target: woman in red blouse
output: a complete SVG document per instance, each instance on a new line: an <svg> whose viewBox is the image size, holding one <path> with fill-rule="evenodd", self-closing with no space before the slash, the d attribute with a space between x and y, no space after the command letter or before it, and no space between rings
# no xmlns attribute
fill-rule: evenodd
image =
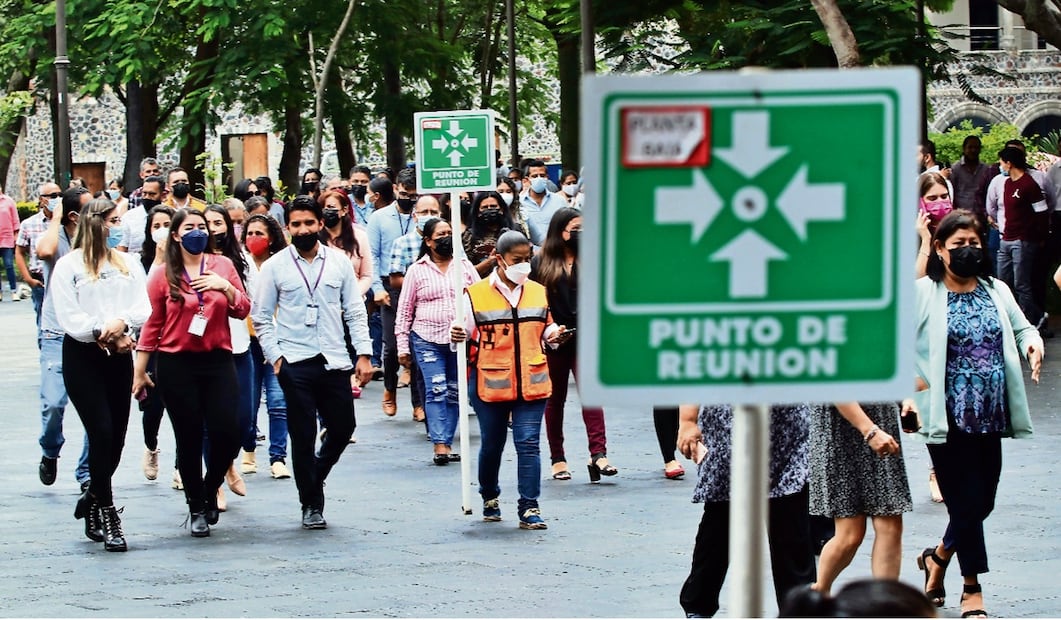
<svg viewBox="0 0 1061 620"><path fill-rule="evenodd" d="M238 391L228 318L245 319L251 306L239 276L230 259L209 252L211 241L204 215L193 209L177 209L172 221L164 268L154 270L148 278L148 293L153 311L141 333L134 373L133 394L155 384L145 371L150 353L157 350L157 376L159 388L172 422L177 447L178 463L190 512L191 535L197 537L209 536L209 526L218 521L217 491L232 460L238 452L240 441L237 415ZM204 424L211 439L205 477L200 464Z"/></svg>

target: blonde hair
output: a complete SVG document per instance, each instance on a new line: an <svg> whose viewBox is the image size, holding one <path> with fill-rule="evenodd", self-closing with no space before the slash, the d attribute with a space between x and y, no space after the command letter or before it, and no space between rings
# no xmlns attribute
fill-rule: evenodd
<svg viewBox="0 0 1061 620"><path fill-rule="evenodd" d="M119 253L107 246L107 214L117 209L115 203L106 198L96 198L87 203L81 210L76 234L73 244L74 249L80 248L83 252L83 258L86 270L92 277L98 279L100 266L105 260L109 262L124 275L129 275L128 267Z"/></svg>

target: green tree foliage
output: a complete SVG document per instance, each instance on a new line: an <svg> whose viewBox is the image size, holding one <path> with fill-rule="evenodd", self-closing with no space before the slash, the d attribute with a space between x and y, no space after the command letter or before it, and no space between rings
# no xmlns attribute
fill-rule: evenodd
<svg viewBox="0 0 1061 620"><path fill-rule="evenodd" d="M980 137L982 145L981 160L987 163L997 162L997 154L1009 140L1020 139L1026 144L1030 154L1039 151L1036 141L1023 138L1019 129L1014 125L1003 123L991 125L986 130L981 127L974 127L971 121L965 120L959 125L948 129L942 133L930 133L929 138L936 146L937 160L945 163L954 164L959 161L962 154L962 144L968 135L975 135Z"/></svg>

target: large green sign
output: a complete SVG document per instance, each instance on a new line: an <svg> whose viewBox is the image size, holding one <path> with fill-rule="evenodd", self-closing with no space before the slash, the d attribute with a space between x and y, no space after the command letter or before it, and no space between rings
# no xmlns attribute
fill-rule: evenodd
<svg viewBox="0 0 1061 620"><path fill-rule="evenodd" d="M915 172L912 161L917 135L919 77L912 69L853 71L817 71L653 77L602 76L585 81L582 144L587 179L580 306L580 351L584 397L593 402L673 404L680 402L791 402L796 400L897 399L912 391L912 309Z"/></svg>
<svg viewBox="0 0 1061 620"><path fill-rule="evenodd" d="M469 111L447 111L418 113L414 115L416 157L418 172L418 192L482 191L496 189L496 179L493 141L494 133L492 112L487 110Z"/></svg>

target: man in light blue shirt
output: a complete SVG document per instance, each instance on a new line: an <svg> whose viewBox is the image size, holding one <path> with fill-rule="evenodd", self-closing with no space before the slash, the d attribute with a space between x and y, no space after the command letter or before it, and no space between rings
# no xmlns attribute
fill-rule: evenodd
<svg viewBox="0 0 1061 620"><path fill-rule="evenodd" d="M524 184L529 186L529 190L520 198L520 209L528 227L530 241L539 248L544 242L550 221L554 213L561 208L569 206L567 201L562 197L548 190L549 181L545 163L539 159L527 163L527 179Z"/></svg>
<svg viewBox="0 0 1061 620"><path fill-rule="evenodd" d="M395 315L400 289L390 287L388 269L392 248L397 239L415 230L412 214L414 204L417 200L415 174L412 169L406 168L400 172L394 186L385 178L378 177L370 182L369 189L374 203L387 205L373 212L369 218L368 233L373 259L373 283L371 288L381 313L383 347L382 352L384 388L382 407L384 413L390 417L396 414L396 393L399 369L394 331Z"/></svg>
<svg viewBox="0 0 1061 620"><path fill-rule="evenodd" d="M370 359L371 346L365 309L352 266L345 254L319 243L318 235L322 227L322 207L310 197L303 195L292 200L288 215L288 229L292 237L292 246L278 253L265 262L258 277L257 293L252 309L252 321L265 357L272 363L287 402L287 416L293 469L302 507L302 528L323 530L324 481L346 447L356 425L350 379L354 365L344 339L345 327L357 353L356 374L362 385L371 380L372 370ZM319 452L314 454L318 414L326 431Z"/></svg>

